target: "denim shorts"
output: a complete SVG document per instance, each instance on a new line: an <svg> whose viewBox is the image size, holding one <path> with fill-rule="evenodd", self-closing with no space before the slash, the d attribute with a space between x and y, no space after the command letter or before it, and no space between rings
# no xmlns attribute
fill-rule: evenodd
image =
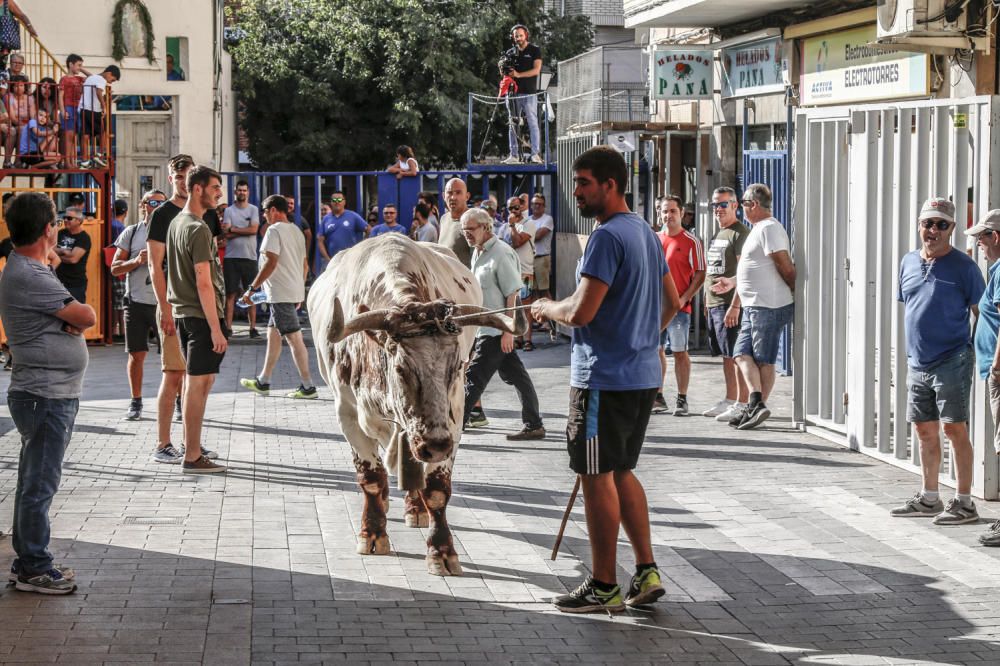
<svg viewBox="0 0 1000 666"><path fill-rule="evenodd" d="M972 348L968 347L930 367L922 370L908 368L907 385L907 422L922 422L941 421L951 423L968 422L970 394L973 380L974 358Z"/></svg>
<svg viewBox="0 0 1000 666"><path fill-rule="evenodd" d="M733 357L744 355L751 356L757 364L772 365L776 363L779 347L780 335L784 327L792 321L794 312L794 305L790 304L779 308L767 308L751 306L743 307L741 327L733 349Z"/></svg>
<svg viewBox="0 0 1000 666"><path fill-rule="evenodd" d="M673 352L684 352L688 351L689 341L690 321L691 317L690 313L679 311L668 324L666 328L661 333L660 340L660 344L663 349Z"/></svg>

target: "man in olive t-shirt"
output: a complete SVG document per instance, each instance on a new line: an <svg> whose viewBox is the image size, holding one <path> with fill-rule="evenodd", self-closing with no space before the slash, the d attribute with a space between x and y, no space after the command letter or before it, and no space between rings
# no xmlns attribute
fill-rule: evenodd
<svg viewBox="0 0 1000 666"><path fill-rule="evenodd" d="M463 265L467 267L471 266L472 251L461 230L460 218L468 208L469 193L465 182L459 178L453 178L446 183L445 198L448 209L440 218L440 230L438 243L452 250Z"/></svg>
<svg viewBox="0 0 1000 666"><path fill-rule="evenodd" d="M183 418L186 450L182 469L186 473L212 473L225 471L225 467L213 462L201 450L201 431L206 402L226 351L229 332L224 325L224 285L215 239L202 217L206 210L213 210L222 195L221 175L209 167L195 165L187 174L188 199L184 208L170 225L166 238L167 294L185 362L187 387L183 396Z"/></svg>

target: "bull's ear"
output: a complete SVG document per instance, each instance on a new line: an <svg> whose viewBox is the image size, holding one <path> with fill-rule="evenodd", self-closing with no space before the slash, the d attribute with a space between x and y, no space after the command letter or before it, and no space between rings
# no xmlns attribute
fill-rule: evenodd
<svg viewBox="0 0 1000 666"><path fill-rule="evenodd" d="M514 310L513 317L515 330L514 331L514 336L519 337L524 335L530 325L525 314L525 310L521 309L522 303L520 295L516 296L515 307L518 308Z"/></svg>

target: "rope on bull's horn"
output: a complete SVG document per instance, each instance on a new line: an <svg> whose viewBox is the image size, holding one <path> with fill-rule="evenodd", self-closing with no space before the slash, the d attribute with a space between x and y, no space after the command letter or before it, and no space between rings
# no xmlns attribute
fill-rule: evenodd
<svg viewBox="0 0 1000 666"><path fill-rule="evenodd" d="M450 317L453 321L457 321L470 318L496 314L505 314L513 311L530 309L533 305L529 304L527 305L522 305L499 309L490 311L486 311L465 315Z"/></svg>

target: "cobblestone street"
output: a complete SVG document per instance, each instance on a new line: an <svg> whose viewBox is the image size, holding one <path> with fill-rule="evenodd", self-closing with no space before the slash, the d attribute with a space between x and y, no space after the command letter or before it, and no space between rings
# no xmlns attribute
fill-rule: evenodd
<svg viewBox="0 0 1000 666"><path fill-rule="evenodd" d="M887 510L919 489L919 477L790 428L790 380L781 379L770 404L776 415L759 430L739 433L709 418L654 415L638 471L649 496L655 553L669 593L654 609L615 616L568 616L555 611L546 600L575 587L588 572L589 553L582 503L578 499L557 561L550 561L552 545L575 478L568 469L563 432L568 393L568 344L544 345L522 356L536 384L549 437L543 442L507 442L504 435L520 426L514 390L495 378L483 399L491 426L466 434L459 451L449 517L466 574L458 578L428 576L424 561L426 531L404 527L402 494L394 489L389 519L392 554L359 557L354 548L361 506L350 450L337 424L329 389L321 386L318 402L280 398L298 383L287 350L278 365L270 398L237 389L239 376L252 376L263 361L265 345L249 342L244 328L234 340L207 407L205 444L231 466L228 475L185 477L177 466L151 463L159 359L154 352L146 362L146 412L141 422L122 421L128 400L123 346L93 348L80 413L52 516L55 559L77 570L79 591L69 597L44 597L0 587L0 662L50 661L75 664L141 662L229 664L307 662L366 664L385 663L662 664L666 663L801 664L1000 663L1000 551L978 547L975 537L1000 514L1000 505L979 502L982 524L947 528L922 520L891 520ZM4 404L0 415L0 530L10 527L19 441ZM690 403L697 414L720 398L721 365L714 359L695 355ZM626 584L635 562L622 534L619 581ZM12 557L9 538L1 538L0 564ZM5 395L9 374L2 374L0 389Z"/></svg>

